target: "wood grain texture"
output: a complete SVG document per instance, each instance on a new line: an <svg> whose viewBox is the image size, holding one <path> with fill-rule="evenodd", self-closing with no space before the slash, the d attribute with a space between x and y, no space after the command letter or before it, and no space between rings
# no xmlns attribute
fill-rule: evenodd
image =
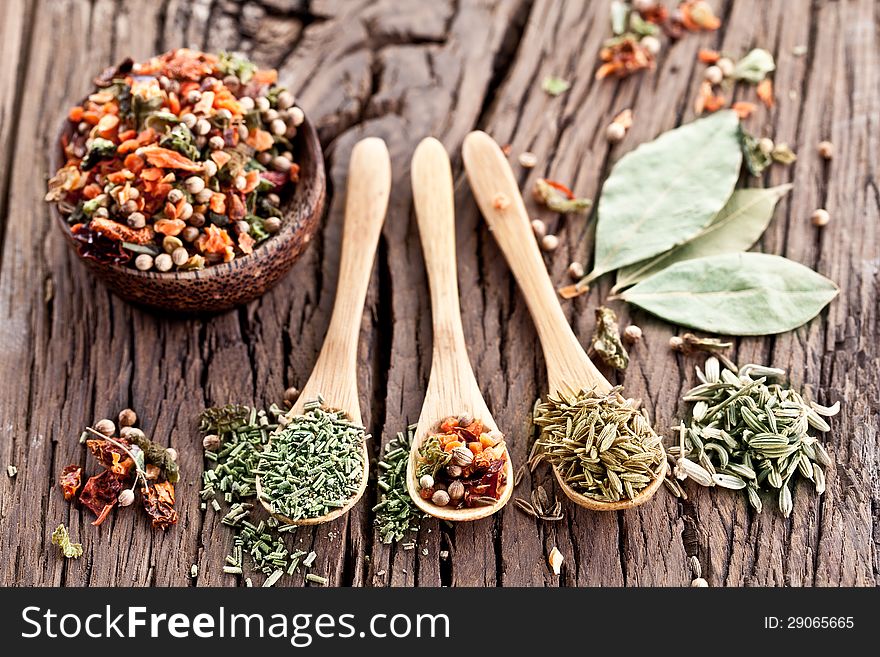
<svg viewBox="0 0 880 657"><path fill-rule="evenodd" d="M537 523L509 505L493 517L452 527L427 519L412 550L381 544L372 526L373 486L351 513L325 526L297 529L288 542L319 554L314 570L335 585L430 586L683 585L690 580L686 556L697 555L712 586L880 585L880 359L877 293L880 262L880 8L871 0L711 0L725 24L720 32L689 35L661 55L655 72L621 81L595 82L596 54L608 31L608 0L378 0L194 0L13 0L0 4L0 91L0 373L0 465L18 465L17 478L0 477L0 579L3 585L240 585L221 568L232 537L214 513L201 514L196 493L202 458L194 419L205 404L270 403L289 385L302 386L314 364L330 319L339 267L346 169L352 145L364 136L380 136L389 144L395 181L366 304L358 353L358 390L375 457L380 443L418 418L431 358L431 316L424 268L408 182L411 154L423 136L438 136L451 155L456 188L457 260L465 336L478 383L497 424L507 430L512 461L522 463L529 452L528 417L535 399L548 383L529 312L466 186L459 156L463 137L482 128L515 155L527 149L539 156L535 170L514 169L524 190L540 175L567 182L580 195L595 197L611 164L638 144L690 119L702 72L696 52L706 46L738 54L759 45L777 56L775 109L760 108L747 124L752 132L790 143L799 154L797 163L765 172L764 185L794 184L757 248L810 265L839 284L843 293L819 318L789 334L736 340L734 359L778 364L821 403L843 403L828 440L834 461L823 498L799 486L792 518L753 514L739 495L690 487L684 504L661 492L650 504L621 513L594 513L566 503L564 522ZM317 127L328 158L328 216L313 244L276 288L255 303L210 319L176 320L137 310L96 285L67 250L42 201L54 126L100 68L128 54L138 58L181 45L244 50L264 65L277 66ZM100 528L60 498L56 474L68 463L87 463L76 436L84 425L127 406L137 409L148 435L179 450L184 480L178 491L180 525L166 534L152 533L142 513L117 513ZM676 328L618 304L622 324L632 321L644 329L625 378L603 372L645 402L659 431L667 433L683 411L679 394L694 381L693 360L671 352L666 344ZM571 259L590 264L591 224L582 217L552 215L528 202L529 212L546 220L562 246L546 260L554 281L562 283ZM606 298L611 277L564 307L578 337L586 343L593 328L593 308ZM86 548L82 560L62 561L49 543L49 532L61 521ZM635 123L622 143L609 146L602 133L617 111L633 108ZM553 99L539 90L542 77L552 74L572 80L572 90ZM525 476L515 497L540 483L561 497L548 470ZM545 558L554 545L566 556L561 577L550 574ZM833 216L827 229L815 231L808 216L823 205ZM834 142L835 158L827 163L815 151L822 138ZM192 563L200 564L197 580L188 578Z"/></svg>

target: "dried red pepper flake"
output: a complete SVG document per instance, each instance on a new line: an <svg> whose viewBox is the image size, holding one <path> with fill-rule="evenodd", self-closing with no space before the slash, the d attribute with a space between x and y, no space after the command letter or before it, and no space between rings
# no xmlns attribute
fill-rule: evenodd
<svg viewBox="0 0 880 657"><path fill-rule="evenodd" d="M69 501L75 497L82 484L82 467L77 465L68 465L62 470L59 481L65 501Z"/></svg>
<svg viewBox="0 0 880 657"><path fill-rule="evenodd" d="M122 475L128 475L134 466L134 463L125 450L107 440L97 439L91 439L86 441L86 446L99 463L105 468Z"/></svg>
<svg viewBox="0 0 880 657"><path fill-rule="evenodd" d="M597 71L595 76L598 81L609 76L620 78L626 77L640 70L647 69L654 69L655 61L653 54L631 35L625 35L607 42L600 52L600 59L604 62Z"/></svg>
<svg viewBox="0 0 880 657"><path fill-rule="evenodd" d="M686 0L679 4L678 11L681 22L685 28L691 31L702 31L700 30L712 31L717 30L721 25L721 21L715 14L710 4L704 0Z"/></svg>
<svg viewBox="0 0 880 657"><path fill-rule="evenodd" d="M91 524L98 526L104 521L112 508L117 502L119 494L130 485L131 479L128 475L113 472L109 468L99 474L92 477L87 481L79 498L81 504L92 511L98 518Z"/></svg>
<svg viewBox="0 0 880 657"><path fill-rule="evenodd" d="M168 481L141 488L144 509L151 518L153 528L165 530L178 522L178 512L174 509L175 495L173 485Z"/></svg>

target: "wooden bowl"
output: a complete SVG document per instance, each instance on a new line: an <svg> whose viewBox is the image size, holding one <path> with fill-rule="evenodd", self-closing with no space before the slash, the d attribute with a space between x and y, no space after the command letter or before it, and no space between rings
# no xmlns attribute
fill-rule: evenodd
<svg viewBox="0 0 880 657"><path fill-rule="evenodd" d="M261 296L285 274L308 245L320 223L323 212L326 188L326 181L322 149L313 125L306 118L293 141L294 159L300 166L300 176L292 195L281 208L285 216L282 229L257 247L252 254L238 258L229 263L212 265L201 270L181 272L145 272L122 265L100 263L80 256L77 243L64 217L55 203L49 204L56 223L77 256L95 276L101 280L115 293L129 302L163 310L185 313L222 311L248 302ZM64 164L62 138L71 134L74 126L65 118L49 163L53 173Z"/></svg>

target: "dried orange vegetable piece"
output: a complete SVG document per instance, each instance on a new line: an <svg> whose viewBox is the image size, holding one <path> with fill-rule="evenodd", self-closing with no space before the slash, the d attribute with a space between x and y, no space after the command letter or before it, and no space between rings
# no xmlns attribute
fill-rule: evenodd
<svg viewBox="0 0 880 657"><path fill-rule="evenodd" d="M747 119L758 107L753 103L742 101L738 101L732 105L731 109L733 109L741 120Z"/></svg>
<svg viewBox="0 0 880 657"><path fill-rule="evenodd" d="M180 234L186 226L185 222L179 219L173 218L163 218L156 221L154 225L156 231L167 236L176 236Z"/></svg>
<svg viewBox="0 0 880 657"><path fill-rule="evenodd" d="M258 128L252 131L251 131L246 141L247 144L259 152L270 149L274 144L274 140L271 134L267 131Z"/></svg>
<svg viewBox="0 0 880 657"><path fill-rule="evenodd" d="M775 103L772 79L766 78L756 86L756 92L760 100L769 108L774 107Z"/></svg>
<svg viewBox="0 0 880 657"><path fill-rule="evenodd" d="M143 147L142 153L149 163L154 166L195 172L201 171L202 167L188 158L175 151L155 145L152 145Z"/></svg>
<svg viewBox="0 0 880 657"><path fill-rule="evenodd" d="M698 54L698 58L700 62L707 64L714 64L718 62L720 58L720 53L717 51L709 49L701 49Z"/></svg>
<svg viewBox="0 0 880 657"><path fill-rule="evenodd" d="M124 225L109 219L97 218L93 218L89 225L92 230L103 234L112 240L129 242L142 245L149 244L154 240L155 234L153 229L149 226L136 230Z"/></svg>

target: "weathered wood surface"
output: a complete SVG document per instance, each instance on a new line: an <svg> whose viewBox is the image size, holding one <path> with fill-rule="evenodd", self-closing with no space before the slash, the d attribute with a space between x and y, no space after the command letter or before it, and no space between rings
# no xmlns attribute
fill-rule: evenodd
<svg viewBox="0 0 880 657"><path fill-rule="evenodd" d="M569 182L581 194L594 196L610 164L634 146L690 118L702 68L694 57L701 46L737 52L760 45L776 54L778 107L749 119L752 130L792 144L800 155L794 167L770 169L765 184L796 183L758 248L799 260L838 281L843 293L818 320L780 337L736 340L735 358L783 366L822 403L844 403L829 440L835 463L822 499L799 487L792 517L752 513L738 494L693 489L685 504L661 492L651 504L622 514L598 514L567 505L565 522L538 525L511 506L493 518L452 528L425 521L414 551L381 544L372 528L374 489L350 514L326 527L300 529L291 540L319 552L316 568L336 585L681 585L690 582L686 556L696 554L711 585L877 585L880 581L880 513L878 264L880 260L880 96L880 10L873 0L714 0L725 27L718 33L688 36L662 55L656 72L617 83L593 81L597 52L608 31L608 1L444 0L259 0L239 4L228 0L6 0L0 9L0 212L2 247L0 278L0 465L17 464L17 478L0 477L0 583L7 585L237 585L220 570L232 536L213 513L201 514L196 495L202 455L194 417L207 404L275 401L289 384L303 384L315 359L329 318L336 283L345 171L351 144L366 134L386 138L393 158L395 184L364 317L360 362L361 403L376 445L417 418L427 377L431 335L425 276L412 209L408 165L413 148L424 135L439 136L452 154L457 181L458 259L466 338L481 387L498 423L508 431L516 464L528 454L526 428L531 405L547 383L529 315L460 175L460 144L467 131L479 126L513 149L537 152L539 166L520 175L524 188L543 175ZM244 50L265 65L277 66L321 131L331 180L328 217L319 238L274 292L238 311L190 322L167 319L130 307L90 280L51 226L42 198L54 128L68 105L84 93L94 72L126 55L141 57L179 45ZM118 513L100 528L62 500L55 481L62 465L86 460L76 438L83 425L127 406L137 409L149 434L179 449L185 481L179 488L180 525L166 534L152 533L141 513ZM692 360L670 352L666 342L677 329L636 311L619 310L646 331L624 381L629 394L643 399L663 432L677 421L680 394L693 380ZM563 246L546 262L559 282L570 260L587 258L590 237L584 218L562 219L535 209L561 238ZM609 292L606 281L566 308L579 336L586 341L593 326L592 310ZM61 521L86 548L79 561L62 561L47 539ZM602 131L618 110L631 106L636 122L623 143L609 148ZM540 92L540 80L550 73L574 80L572 90L556 99ZM561 578L550 575L544 558L555 544L566 557ZM827 206L834 220L818 233L807 217L817 206ZM837 150L831 164L819 160L814 145L827 137ZM546 471L520 484L553 486ZM810 47L802 58L791 53L799 43ZM198 579L188 578L192 563L200 564Z"/></svg>

